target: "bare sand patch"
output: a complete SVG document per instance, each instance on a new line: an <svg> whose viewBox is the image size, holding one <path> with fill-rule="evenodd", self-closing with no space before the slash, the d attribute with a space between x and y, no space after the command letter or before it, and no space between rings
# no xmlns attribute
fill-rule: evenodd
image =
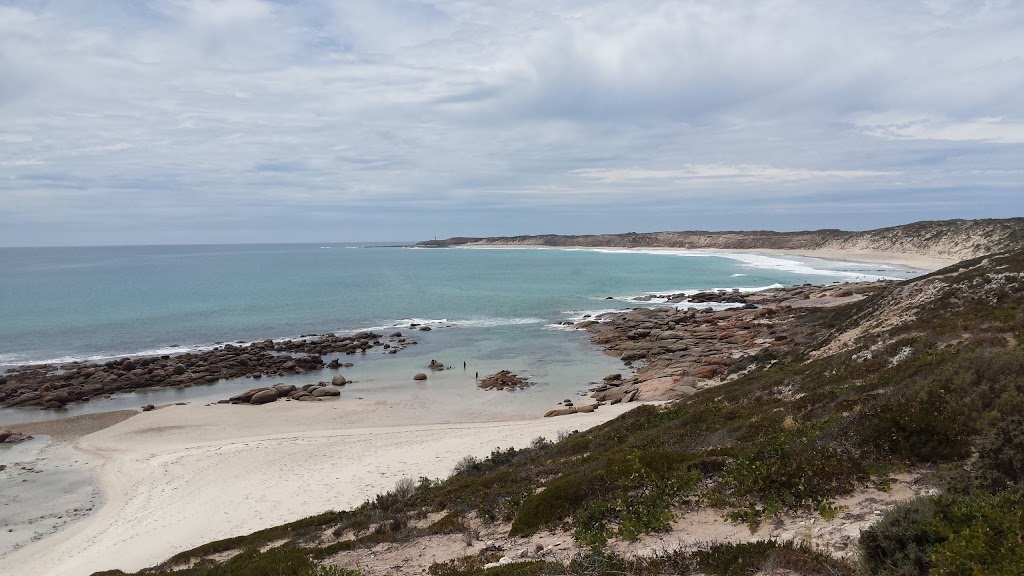
<svg viewBox="0 0 1024 576"><path fill-rule="evenodd" d="M104 498L97 511L84 520L0 559L0 572L24 575L79 575L112 568L134 571L161 562L174 554L213 540L244 534L329 510L349 509L379 492L390 489L402 477L446 478L458 460L467 455L486 456L495 447L524 446L538 436L555 437L561 431L593 427L638 405L605 406L596 412L556 418L492 422L414 424L432 414L430 406L392 408L383 402L277 403L264 406L176 406L145 413L80 439L74 446L98 461L99 482Z"/></svg>

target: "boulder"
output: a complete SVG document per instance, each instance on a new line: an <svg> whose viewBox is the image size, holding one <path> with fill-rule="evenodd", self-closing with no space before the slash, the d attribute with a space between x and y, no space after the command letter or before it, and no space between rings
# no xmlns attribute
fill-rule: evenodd
<svg viewBox="0 0 1024 576"><path fill-rule="evenodd" d="M555 409L550 410L544 414L544 417L552 417L573 414L579 411L574 406L569 408L565 408Z"/></svg>
<svg viewBox="0 0 1024 576"><path fill-rule="evenodd" d="M340 389L333 387L320 387L312 390L311 394L315 397L340 396Z"/></svg>
<svg viewBox="0 0 1024 576"><path fill-rule="evenodd" d="M276 401L278 398L278 392L274 389L269 389L258 392L250 398L250 404L259 405Z"/></svg>
<svg viewBox="0 0 1024 576"><path fill-rule="evenodd" d="M343 376L339 374L333 376L331 383L334 386L342 386L347 383L347 379Z"/></svg>
<svg viewBox="0 0 1024 576"><path fill-rule="evenodd" d="M279 397L284 397L289 395L297 390L296 386L289 384L280 383L273 386L273 389L277 391Z"/></svg>
<svg viewBox="0 0 1024 576"><path fill-rule="evenodd" d="M413 376L413 380L418 381L428 380L427 379L427 375L423 373L418 373Z"/></svg>
<svg viewBox="0 0 1024 576"><path fill-rule="evenodd" d="M256 394L264 391L271 390L267 387L261 387L259 388L254 388L242 393L236 395L229 398L229 401L234 402L248 403Z"/></svg>

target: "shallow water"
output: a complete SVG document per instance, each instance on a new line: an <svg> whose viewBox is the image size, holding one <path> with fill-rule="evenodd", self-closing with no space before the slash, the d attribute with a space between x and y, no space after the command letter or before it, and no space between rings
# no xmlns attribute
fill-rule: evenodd
<svg viewBox="0 0 1024 576"><path fill-rule="evenodd" d="M342 358L357 365L342 372L356 382L345 387L342 399L407 399L422 395L447 395L464 410L533 413L586 390L588 383L624 367L586 342L586 335L566 330L557 323L611 310L658 304L632 300L638 295L724 288L757 289L774 286L912 276L918 272L877 265L743 254L711 255L679 251L520 249L422 249L303 245L0 249L0 319L0 365L93 359L205 349L219 343L371 329L387 334L399 329L419 343L393 356L378 352ZM232 381L178 390L157 389L100 399L59 411L0 409L0 424L175 402L212 402L257 385L281 381L299 384L331 379L326 371L288 378ZM512 393L476 391L473 375L483 376L507 368L537 383L527 391ZM434 358L456 368L417 384L410 379ZM410 322L431 324L432 332L409 331Z"/></svg>

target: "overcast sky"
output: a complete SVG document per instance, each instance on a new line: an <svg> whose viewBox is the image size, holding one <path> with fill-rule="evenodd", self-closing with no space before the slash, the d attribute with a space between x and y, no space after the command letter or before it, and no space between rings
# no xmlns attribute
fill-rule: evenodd
<svg viewBox="0 0 1024 576"><path fill-rule="evenodd" d="M701 229L865 229L925 219L1024 216L1024 2L935 0L763 1L417 0L108 0L0 1L0 246L165 243L412 240L459 235L614 232Z"/></svg>

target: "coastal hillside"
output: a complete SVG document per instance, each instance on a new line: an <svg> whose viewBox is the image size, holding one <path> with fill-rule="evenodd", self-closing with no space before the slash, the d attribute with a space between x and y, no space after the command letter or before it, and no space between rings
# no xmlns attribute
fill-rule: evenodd
<svg viewBox="0 0 1024 576"><path fill-rule="evenodd" d="M1024 248L1024 218L929 221L859 232L836 230L823 230L796 232L749 231L745 232L713 232L691 231L609 234L576 236L550 235L474 238L464 237L419 242L422 247L441 247L495 245L524 246L656 248L759 250L782 250L872 252L914 255L958 261L996 252Z"/></svg>
<svg viewBox="0 0 1024 576"><path fill-rule="evenodd" d="M597 428L556 439L537 438L529 449L495 449L487 459L464 458L449 479L411 478L351 511L332 512L183 552L145 573L211 576L222 574L338 575L429 574L433 576L526 575L686 574L891 575L1018 574L1024 554L1024 383L1024 250L973 259L914 280L858 288L858 294L795 297L834 305L749 305L763 314L743 324L766 326L763 347L717 385L695 390L674 403L641 406ZM721 325L715 312L616 318L617 322L635 321L630 338L654 342L688 324ZM639 363L656 363L660 354L678 354L669 347L649 346ZM736 339L735 332L706 331L699 338Z"/></svg>

